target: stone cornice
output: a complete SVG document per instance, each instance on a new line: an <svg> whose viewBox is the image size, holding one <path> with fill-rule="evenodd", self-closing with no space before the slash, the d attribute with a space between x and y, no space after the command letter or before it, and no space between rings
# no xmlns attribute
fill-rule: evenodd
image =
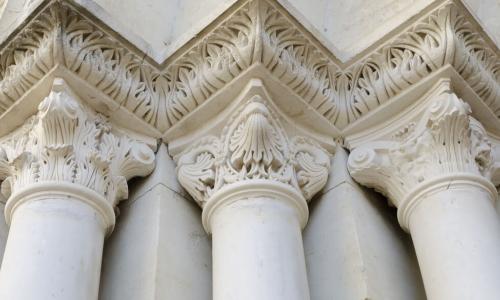
<svg viewBox="0 0 500 300"><path fill-rule="evenodd" d="M354 123L430 75L448 65L454 68L496 117L500 117L500 55L493 45L460 3L452 1L445 2L418 20L369 54L347 66L343 66L277 4L267 0L240 1L233 10L218 20L200 37L183 48L163 65L158 65L97 22L93 21L78 7L70 2L48 1L29 22L5 43L0 54L0 117L46 74L58 65L65 68L110 98L118 105L161 132L166 132L174 125L186 117L253 65L261 64L277 79L296 93L313 109L340 130Z"/></svg>

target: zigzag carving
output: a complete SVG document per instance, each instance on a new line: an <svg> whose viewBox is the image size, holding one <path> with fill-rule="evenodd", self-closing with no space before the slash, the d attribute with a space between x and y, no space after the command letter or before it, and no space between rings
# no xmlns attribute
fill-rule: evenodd
<svg viewBox="0 0 500 300"><path fill-rule="evenodd" d="M338 128L343 128L389 100L434 71L447 64L452 65L496 115L500 118L500 57L475 29L471 22L453 2L446 3L415 24L390 42L370 55L344 69L336 65L328 55L269 0L249 0L198 42L163 68L150 64L139 54L129 49L115 38L101 29L69 4L56 1L48 6L0 51L0 116L55 65L62 65L113 99L120 105L161 131L166 131L249 67L257 63L262 64L277 78L293 90L314 109Z"/></svg>

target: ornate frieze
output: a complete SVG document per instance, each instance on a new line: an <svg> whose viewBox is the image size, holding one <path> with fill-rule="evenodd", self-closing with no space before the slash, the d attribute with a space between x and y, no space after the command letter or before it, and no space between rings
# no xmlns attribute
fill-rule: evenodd
<svg viewBox="0 0 500 300"><path fill-rule="evenodd" d="M496 116L500 118L500 59L497 54L477 31L469 17L465 15L455 3L449 2L418 21L404 32L370 55L342 71L341 76L337 82L346 81L343 85L347 87L344 93L344 101L352 106L346 112L349 117L347 123L352 122L359 117L380 106L412 85L446 65L451 65L467 82Z"/></svg>
<svg viewBox="0 0 500 300"><path fill-rule="evenodd" d="M332 124L341 129L385 103L425 77L446 65L452 65L496 116L500 116L500 60L497 53L476 29L472 19L455 2L446 2L371 54L345 67L339 67L327 52L271 0L249 0L218 23L194 44L177 54L175 59L164 66L157 65L134 51L80 13L70 3L55 1L51 3L2 48L0 55L0 114L5 112L31 87L55 66L63 66L83 79L145 122L164 132L195 110L204 102L251 66L257 64L265 66L271 74L296 93L315 110Z"/></svg>
<svg viewBox="0 0 500 300"><path fill-rule="evenodd" d="M71 184L94 191L105 199L113 207L118 201L128 197L127 179L137 176L145 176L154 169L154 153L147 145L131 138L112 127L102 115L97 114L78 101L76 97L62 79L55 79L51 93L40 103L38 113L31 118L20 128L0 140L0 176L2 192L6 198L22 190L39 183Z"/></svg>
<svg viewBox="0 0 500 300"><path fill-rule="evenodd" d="M208 136L194 144L176 157L178 166L177 171L179 181L202 208L211 197L225 186L243 184L247 182L263 180L289 186L308 200L322 188L326 182L330 166L330 155L319 145L311 139L301 136L289 136L285 131L279 117L261 95L254 95L235 112L223 129L220 136Z"/></svg>
<svg viewBox="0 0 500 300"><path fill-rule="evenodd" d="M391 140L370 142L353 150L349 156L348 167L352 177L362 184L376 189L387 196L394 205L399 207L408 200L409 194L420 189L433 180L441 178L450 183L454 180L459 180L463 177L477 178L476 180L488 182L497 170L492 151L492 145L488 139L487 133L479 122L470 116L470 107L453 93L442 93L433 100L419 121L408 124L401 130L395 134ZM488 187L493 186L489 182Z"/></svg>

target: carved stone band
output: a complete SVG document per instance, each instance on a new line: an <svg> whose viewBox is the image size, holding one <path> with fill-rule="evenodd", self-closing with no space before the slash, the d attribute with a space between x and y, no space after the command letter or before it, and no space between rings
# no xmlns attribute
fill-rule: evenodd
<svg viewBox="0 0 500 300"><path fill-rule="evenodd" d="M285 84L332 124L341 129L353 123L444 66L452 65L496 116L500 116L500 83L498 77L499 57L483 35L479 34L471 17L467 16L455 2L445 2L385 45L359 60L343 68L329 54L271 1L257 0L245 2L212 30L208 31L197 43L164 67L160 67L145 60L143 55L131 50L109 31L104 30L82 14L69 2L56 1L47 7L7 45L0 55L0 114L6 111L24 94L55 67L63 67L111 98L114 103L163 133L186 117L206 101L253 65L261 64L277 79Z"/></svg>
<svg viewBox="0 0 500 300"><path fill-rule="evenodd" d="M88 188L70 183L62 182L41 182L32 184L16 192L10 196L5 208L5 216L7 224L11 224L14 215L17 208L30 201L42 201L46 199L51 199L59 197L68 199L68 201L80 201L92 207L101 217L105 226L107 235L112 233L115 223L115 214L112 206L103 196Z"/></svg>
<svg viewBox="0 0 500 300"><path fill-rule="evenodd" d="M304 228L308 221L309 213L307 203L302 195L290 186L285 184L259 179L240 182L242 184L235 184L226 186L213 195L204 207L202 217L203 226L208 233L212 232L210 223L212 216L219 207L230 204L237 201L245 201L245 199L258 198L260 197L272 199L275 201L283 201L295 209L301 227Z"/></svg>
<svg viewBox="0 0 500 300"><path fill-rule="evenodd" d="M484 191L494 206L497 198L497 188L486 178L468 173L457 173L452 175L446 175L441 177L437 177L423 183L423 184L416 186L413 190L409 192L405 199L402 200L400 205L398 208L398 219L402 227L409 232L410 224L410 218L414 209L419 205L420 201L424 201L427 197L444 190L467 190L476 189L479 191Z"/></svg>

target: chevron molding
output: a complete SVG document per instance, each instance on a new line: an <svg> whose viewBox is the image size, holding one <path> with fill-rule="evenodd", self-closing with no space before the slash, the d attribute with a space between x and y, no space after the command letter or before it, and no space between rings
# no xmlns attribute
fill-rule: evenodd
<svg viewBox="0 0 500 300"><path fill-rule="evenodd" d="M11 107L23 100L23 96L55 68L64 69L112 100L114 106L119 107L145 124L163 134L188 116L254 65L260 65L267 69L272 77L285 85L340 132L376 109L391 101L410 88L444 67L451 66L496 117L500 119L500 56L498 50L459 2L446 1L408 26L366 55L348 65L343 65L277 4L269 0L248 0L234 6L232 11L213 23L203 36L182 48L168 61L159 66L100 23L93 20L82 9L71 2L49 1L19 30L1 46L0 61L0 121L13 111Z"/></svg>

